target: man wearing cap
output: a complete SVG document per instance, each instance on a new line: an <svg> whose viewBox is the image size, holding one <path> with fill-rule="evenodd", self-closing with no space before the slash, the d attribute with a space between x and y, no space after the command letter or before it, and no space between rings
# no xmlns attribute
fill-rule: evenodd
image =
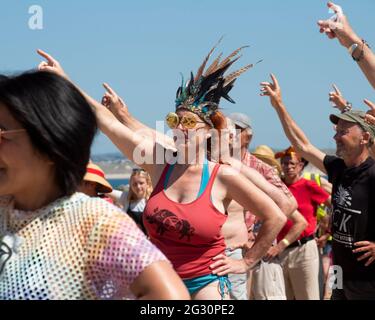
<svg viewBox="0 0 375 320"><path fill-rule="evenodd" d="M336 156L328 156L314 146L310 142L288 113L282 101L280 87L275 76L271 74L272 82L262 82L261 95L270 97L272 105L277 112L280 119L286 135L295 148L302 156L324 172L328 173L329 180L333 186L332 200L333 212L331 231L333 238L332 247L333 253L334 275L331 275L329 280L333 286L332 300L375 299L375 197L372 195L375 189L375 162L369 155L369 148L373 143L375 135L375 127L365 121L365 112L350 110L338 115L331 115L330 119L336 126L336 133L334 137L337 147Z"/></svg>

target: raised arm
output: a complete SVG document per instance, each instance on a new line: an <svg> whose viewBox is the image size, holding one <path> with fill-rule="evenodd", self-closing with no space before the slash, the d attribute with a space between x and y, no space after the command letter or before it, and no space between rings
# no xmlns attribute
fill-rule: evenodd
<svg viewBox="0 0 375 320"><path fill-rule="evenodd" d="M335 84L332 85L334 91L329 92L329 101L333 103L335 108L339 109L342 112L348 111L351 109L351 105L344 97L341 92Z"/></svg>
<svg viewBox="0 0 375 320"><path fill-rule="evenodd" d="M375 103L374 103L367 99L364 99L364 103L369 107L369 109L366 114L365 119L367 122L373 125L375 125ZM375 158L375 145L374 143L370 146L369 151L370 151L370 155L374 160Z"/></svg>
<svg viewBox="0 0 375 320"><path fill-rule="evenodd" d="M94 110L96 115L99 128L117 147L124 155L132 161L146 170L153 176L154 171L154 156L155 144L150 140L145 138L141 135L122 124L107 108L76 86L89 103ZM58 61L42 50L38 50L38 54L47 60L42 62L39 65L39 70L55 73L71 81L66 74Z"/></svg>
<svg viewBox="0 0 375 320"><path fill-rule="evenodd" d="M147 126L137 119L131 115L127 106L123 99L106 83L102 84L106 90L106 91L102 99L102 104L108 108L120 122L133 131L136 131L144 137L156 142L163 146L167 149L176 150L175 145L173 139L164 134L153 129Z"/></svg>
<svg viewBox="0 0 375 320"><path fill-rule="evenodd" d="M278 115L284 130L285 134L297 152L301 153L302 156L313 164L322 171L326 172L323 162L325 154L310 143L310 142L304 133L291 117L282 101L281 90L278 81L275 76L271 73L272 82L262 82L261 85L262 86L261 91L262 91L261 96L269 96L272 105L276 111Z"/></svg>
<svg viewBox="0 0 375 320"><path fill-rule="evenodd" d="M340 44L347 49L351 49L353 58L355 58L360 68L374 89L375 87L375 56L368 45L367 46L358 35L354 31L350 25L346 16L344 15L341 7L331 2L328 2L328 7L334 11L336 16L334 19L323 20L319 20L318 24L321 33L325 33L331 39L337 38Z"/></svg>

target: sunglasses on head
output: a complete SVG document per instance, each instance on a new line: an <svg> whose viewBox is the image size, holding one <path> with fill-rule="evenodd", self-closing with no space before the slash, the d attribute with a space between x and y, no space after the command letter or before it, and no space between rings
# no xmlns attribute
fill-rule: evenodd
<svg viewBox="0 0 375 320"><path fill-rule="evenodd" d="M205 123L202 121L198 121L194 115L192 114L186 114L180 117L176 113L172 112L168 113L165 119L168 126L172 129L173 129L177 128L180 123L184 128L188 129L192 129L195 128L198 123Z"/></svg>
<svg viewBox="0 0 375 320"><path fill-rule="evenodd" d="M132 171L133 173L138 172L145 172L145 170L141 168L133 168Z"/></svg>

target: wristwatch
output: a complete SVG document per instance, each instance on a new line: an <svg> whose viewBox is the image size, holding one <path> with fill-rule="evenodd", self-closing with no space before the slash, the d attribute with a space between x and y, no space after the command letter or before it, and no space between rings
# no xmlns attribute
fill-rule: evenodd
<svg viewBox="0 0 375 320"><path fill-rule="evenodd" d="M353 43L348 49L349 54L352 56L354 51L358 48L359 45L357 43Z"/></svg>

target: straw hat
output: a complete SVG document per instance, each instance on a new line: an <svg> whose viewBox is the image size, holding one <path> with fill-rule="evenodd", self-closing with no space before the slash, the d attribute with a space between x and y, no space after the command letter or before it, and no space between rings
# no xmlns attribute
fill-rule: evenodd
<svg viewBox="0 0 375 320"><path fill-rule="evenodd" d="M105 179L105 175L103 170L98 166L90 162L87 166L87 170L83 180L87 181L96 182L98 185L98 192L103 193L108 193L112 192L113 189L109 182Z"/></svg>
<svg viewBox="0 0 375 320"><path fill-rule="evenodd" d="M252 154L259 159L270 165L274 167L278 170L279 174L281 171L281 166L279 162L275 159L275 155L271 148L266 145L261 145L257 147L256 148Z"/></svg>

